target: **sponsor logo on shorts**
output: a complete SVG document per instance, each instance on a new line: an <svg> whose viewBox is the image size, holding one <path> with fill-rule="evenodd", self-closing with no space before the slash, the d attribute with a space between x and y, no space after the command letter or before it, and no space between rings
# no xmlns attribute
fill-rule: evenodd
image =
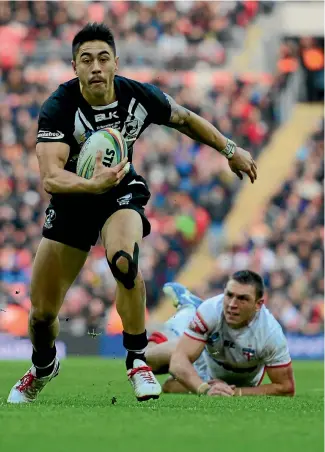
<svg viewBox="0 0 325 452"><path fill-rule="evenodd" d="M130 193L128 194L123 196L117 199L117 202L120 206L124 205L128 205L130 202L132 198L132 193Z"/></svg>
<svg viewBox="0 0 325 452"><path fill-rule="evenodd" d="M64 135L63 133L59 131L53 132L44 130L40 130L38 133L37 138L41 138L56 139L61 139L65 136Z"/></svg>
<svg viewBox="0 0 325 452"><path fill-rule="evenodd" d="M45 219L44 228L51 229L53 226L52 222L54 221L56 217L56 213L55 213L54 209L49 209L48 213L47 214Z"/></svg>
<svg viewBox="0 0 325 452"><path fill-rule="evenodd" d="M194 332L198 334L202 334L203 335L207 333L208 331L208 329L204 322L200 317L198 313L197 312L195 316L190 323L189 328Z"/></svg>

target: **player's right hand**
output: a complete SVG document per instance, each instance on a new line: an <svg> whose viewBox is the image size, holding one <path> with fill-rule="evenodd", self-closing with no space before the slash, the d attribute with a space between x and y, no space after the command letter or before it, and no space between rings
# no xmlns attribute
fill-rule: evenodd
<svg viewBox="0 0 325 452"><path fill-rule="evenodd" d="M207 393L207 396L224 396L229 397L233 396L235 392L233 388L224 382L218 380L214 382L210 382L208 383L212 386L211 387Z"/></svg>
<svg viewBox="0 0 325 452"><path fill-rule="evenodd" d="M96 155L96 161L94 170L93 175L91 179L92 187L92 191L97 194L105 193L112 188L117 186L123 179L130 169L130 164L127 157L126 157L118 164L112 168L108 168L103 165L102 160L102 152L98 151Z"/></svg>
<svg viewBox="0 0 325 452"><path fill-rule="evenodd" d="M242 181L243 177L242 173L246 173L249 178L250 178L252 185L257 178L257 167L255 162L250 153L239 147L237 147L235 152L232 158L228 160L229 167Z"/></svg>

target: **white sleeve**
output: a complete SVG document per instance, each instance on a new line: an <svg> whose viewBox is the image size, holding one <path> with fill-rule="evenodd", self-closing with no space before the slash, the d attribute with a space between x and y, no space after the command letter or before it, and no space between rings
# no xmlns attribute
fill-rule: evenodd
<svg viewBox="0 0 325 452"><path fill-rule="evenodd" d="M197 310L193 318L190 322L188 328L186 329L184 334L190 337L199 341L206 342L208 338L209 334L215 327L217 323L216 306L216 302L214 297L202 303Z"/></svg>
<svg viewBox="0 0 325 452"><path fill-rule="evenodd" d="M286 338L280 326L279 328L276 328L266 342L265 347L263 351L264 363L267 367L282 367L286 366L291 363L291 359Z"/></svg>

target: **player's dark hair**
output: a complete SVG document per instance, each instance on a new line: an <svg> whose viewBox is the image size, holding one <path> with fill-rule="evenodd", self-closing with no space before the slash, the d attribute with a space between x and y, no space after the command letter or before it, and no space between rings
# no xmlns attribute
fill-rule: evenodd
<svg viewBox="0 0 325 452"><path fill-rule="evenodd" d="M93 41L97 40L106 42L112 49L115 57L116 53L116 49L114 37L110 29L104 24L94 22L96 23L89 23L75 35L72 44L72 50L73 60L75 61L79 49L82 44L88 41Z"/></svg>
<svg viewBox="0 0 325 452"><path fill-rule="evenodd" d="M230 279L236 281L241 284L246 285L251 285L255 287L256 291L256 296L257 300L261 299L263 297L264 293L264 283L262 277L258 274L252 271L248 270L242 270L236 272L232 275Z"/></svg>

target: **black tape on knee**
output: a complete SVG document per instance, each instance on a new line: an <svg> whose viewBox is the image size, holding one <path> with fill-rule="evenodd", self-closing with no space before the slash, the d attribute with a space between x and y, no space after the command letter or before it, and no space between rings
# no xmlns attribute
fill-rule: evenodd
<svg viewBox="0 0 325 452"><path fill-rule="evenodd" d="M122 250L116 252L112 259L112 262L108 262L113 275L117 280L123 284L125 288L129 290L135 287L135 280L138 273L138 267L139 247L137 243L135 243L134 248L133 254L133 258L127 253ZM125 257L128 261L128 272L124 273L120 271L116 264L119 257Z"/></svg>

